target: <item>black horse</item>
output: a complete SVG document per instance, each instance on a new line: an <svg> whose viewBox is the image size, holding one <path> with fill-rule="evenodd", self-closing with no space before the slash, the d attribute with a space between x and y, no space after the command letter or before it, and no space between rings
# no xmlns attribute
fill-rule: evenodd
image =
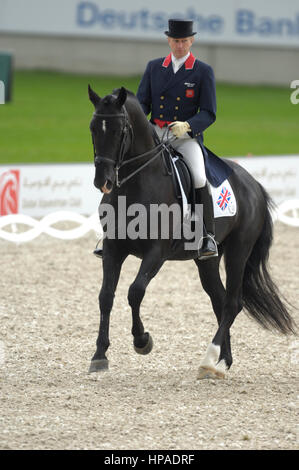
<svg viewBox="0 0 299 470"><path fill-rule="evenodd" d="M238 314L243 308L265 328L277 330L284 334L294 332L295 326L267 269L267 263L272 236L271 200L261 185L239 165L229 162L233 170L229 180L236 197L237 211L233 217L216 218L216 234L219 256L203 261L197 259L197 249L185 250L183 241L174 243L172 231L167 238L149 236L149 228L146 236L133 239L120 233L121 229L116 222L115 236L107 236L103 242L103 281L99 296L100 324L96 351L92 359L89 371L93 372L109 368L106 353L109 346L109 322L114 296L122 265L128 254L142 258L140 269L128 292L128 301L132 311L132 330L135 351L140 354L149 354L153 345L152 338L144 329L140 316L140 306L149 282L158 272L165 261L194 259L198 269L202 286L210 298L218 324L218 329L200 365L198 378L213 377L224 377L225 371L232 365L232 359L229 330ZM122 87L102 99L88 86L89 97L95 108L90 127L94 144L95 174L94 185L104 193L101 204L112 207L117 221L122 217L127 227L132 219L119 208L120 195L125 197L126 208L139 202L147 211L143 221L147 222L151 204L165 204L169 206L179 203L170 172L165 171L165 148L155 140L153 131L134 94ZM226 288L222 283L219 272L219 264L224 254L226 274Z"/></svg>

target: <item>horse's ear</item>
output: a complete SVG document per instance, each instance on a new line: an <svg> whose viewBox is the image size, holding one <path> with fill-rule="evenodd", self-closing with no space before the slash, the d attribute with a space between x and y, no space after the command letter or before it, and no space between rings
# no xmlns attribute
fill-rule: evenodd
<svg viewBox="0 0 299 470"><path fill-rule="evenodd" d="M88 87L88 93L90 101L94 104L95 108L100 101L102 99L94 92L90 86L89 84Z"/></svg>
<svg viewBox="0 0 299 470"><path fill-rule="evenodd" d="M123 87L121 87L116 100L116 104L120 109L123 106L126 100L127 96L127 90Z"/></svg>

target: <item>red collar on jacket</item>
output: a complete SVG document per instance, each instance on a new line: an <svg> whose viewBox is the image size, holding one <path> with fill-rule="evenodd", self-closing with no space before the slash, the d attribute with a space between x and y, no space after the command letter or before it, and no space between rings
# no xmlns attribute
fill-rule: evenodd
<svg viewBox="0 0 299 470"><path fill-rule="evenodd" d="M190 54L184 64L185 66L185 70L192 70L196 59L192 53L190 51ZM167 68L171 62L171 52L164 60L162 64L163 67Z"/></svg>

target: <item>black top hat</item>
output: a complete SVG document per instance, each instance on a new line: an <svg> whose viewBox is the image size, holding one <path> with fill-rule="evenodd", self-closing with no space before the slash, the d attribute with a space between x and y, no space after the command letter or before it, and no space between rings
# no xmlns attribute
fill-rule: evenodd
<svg viewBox="0 0 299 470"><path fill-rule="evenodd" d="M175 38L184 38L192 36L196 34L197 33L192 31L193 27L193 21L176 19L169 19L168 23L169 27L169 31L165 31L165 34L170 37Z"/></svg>

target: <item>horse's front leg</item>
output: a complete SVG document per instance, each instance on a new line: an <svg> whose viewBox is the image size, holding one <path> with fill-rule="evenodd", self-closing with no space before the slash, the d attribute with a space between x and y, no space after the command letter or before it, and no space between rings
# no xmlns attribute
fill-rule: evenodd
<svg viewBox="0 0 299 470"><path fill-rule="evenodd" d="M149 333L144 331L143 324L140 317L140 306L146 290L146 288L153 277L157 274L164 262L161 257L159 250L152 250L146 254L146 255L142 261L139 271L134 281L129 288L128 297L128 301L132 311L132 334L134 338L134 348L137 353L145 355L151 352L153 345L152 339Z"/></svg>
<svg viewBox="0 0 299 470"><path fill-rule="evenodd" d="M115 292L119 278L122 264L126 256L119 255L113 250L105 250L103 258L103 280L101 290L99 296L100 318L100 323L99 332L96 344L97 348L90 365L89 373L108 369L108 360L106 356L106 352L110 344L109 339L109 332L110 314L113 304Z"/></svg>

